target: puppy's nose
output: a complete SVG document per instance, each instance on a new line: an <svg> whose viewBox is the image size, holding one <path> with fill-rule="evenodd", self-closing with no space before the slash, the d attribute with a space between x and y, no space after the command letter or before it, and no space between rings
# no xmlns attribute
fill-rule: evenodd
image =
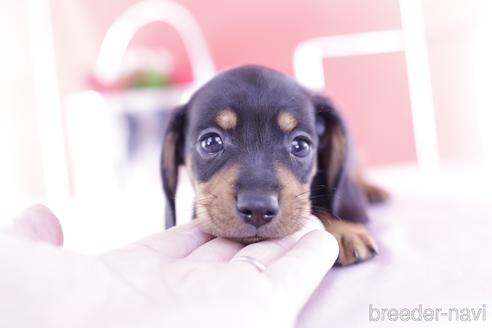
<svg viewBox="0 0 492 328"><path fill-rule="evenodd" d="M238 194L236 207L240 215L245 222L254 225L255 227L259 227L268 223L277 215L279 209L278 202L278 197L274 194L248 193L243 192Z"/></svg>

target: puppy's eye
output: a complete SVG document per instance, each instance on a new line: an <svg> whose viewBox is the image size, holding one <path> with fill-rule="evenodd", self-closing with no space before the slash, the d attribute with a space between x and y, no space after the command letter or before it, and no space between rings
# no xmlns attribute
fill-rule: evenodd
<svg viewBox="0 0 492 328"><path fill-rule="evenodd" d="M224 147L222 138L216 133L209 133L201 138L200 141L200 145L203 150L207 153L212 154L217 153L223 150Z"/></svg>
<svg viewBox="0 0 492 328"><path fill-rule="evenodd" d="M308 155L310 150L311 146L310 142L304 138L300 137L296 137L292 142L290 148L290 152L294 155L298 157L304 157Z"/></svg>

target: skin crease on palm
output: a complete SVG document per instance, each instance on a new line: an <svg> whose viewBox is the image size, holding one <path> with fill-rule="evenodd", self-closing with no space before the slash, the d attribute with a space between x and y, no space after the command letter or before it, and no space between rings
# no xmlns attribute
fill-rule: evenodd
<svg viewBox="0 0 492 328"><path fill-rule="evenodd" d="M37 205L24 211L10 225L0 232L0 327L197 327L250 327L287 327L295 325L296 317L337 257L338 253L337 242L314 217L303 230L279 240L264 241L246 246L226 239L212 237L202 232L194 221L160 233L118 249L95 256L89 256L62 250L63 236L59 220L45 206ZM244 262L228 263L232 257L243 255L254 257L266 265L266 272L260 272L251 264Z"/></svg>

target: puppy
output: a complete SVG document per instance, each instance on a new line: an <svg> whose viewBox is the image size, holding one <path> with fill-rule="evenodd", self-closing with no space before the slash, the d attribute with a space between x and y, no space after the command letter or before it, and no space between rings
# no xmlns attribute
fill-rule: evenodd
<svg viewBox="0 0 492 328"><path fill-rule="evenodd" d="M165 133L161 163L162 182L166 198L166 228L175 225L175 198L179 165L186 165L195 190L194 216L205 232L245 243L252 243L266 239L283 237L300 229L308 216L313 213L337 239L340 247L338 264L347 265L372 258L377 252L377 245L364 226L367 221L366 203L384 200L386 196L384 191L365 182L354 165L348 165L350 152L345 125L328 99L311 93L284 74L261 66L244 66L222 72L198 90L188 103L176 109L172 114Z"/></svg>

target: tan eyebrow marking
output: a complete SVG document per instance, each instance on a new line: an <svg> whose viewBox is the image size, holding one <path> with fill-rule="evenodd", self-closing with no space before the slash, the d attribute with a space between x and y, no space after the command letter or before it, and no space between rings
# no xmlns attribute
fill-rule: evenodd
<svg viewBox="0 0 492 328"><path fill-rule="evenodd" d="M237 123L237 117L236 113L229 109L226 109L218 113L215 120L218 125L225 130L231 129L235 127Z"/></svg>
<svg viewBox="0 0 492 328"><path fill-rule="evenodd" d="M281 112L278 117L277 122L282 131L286 132L290 132L291 131L297 126L298 122L296 118L291 114L286 112Z"/></svg>

